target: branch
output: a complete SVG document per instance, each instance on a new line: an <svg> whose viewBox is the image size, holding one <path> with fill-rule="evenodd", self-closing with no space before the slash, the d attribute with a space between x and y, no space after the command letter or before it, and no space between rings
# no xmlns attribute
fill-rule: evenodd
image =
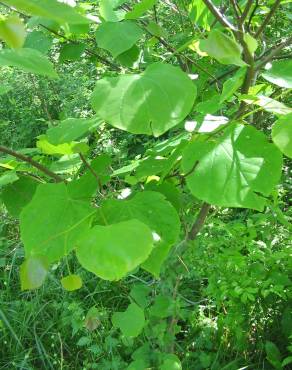
<svg viewBox="0 0 292 370"><path fill-rule="evenodd" d="M281 52L281 50L292 43L292 36L285 41L271 48L266 56L261 60L259 62L256 67L256 70L258 70L261 68L270 61Z"/></svg>
<svg viewBox="0 0 292 370"><path fill-rule="evenodd" d="M94 170L86 160L82 153L79 153L79 155L81 159L84 164L88 169L91 173L96 179L98 183L100 190L102 189L102 184L100 178Z"/></svg>
<svg viewBox="0 0 292 370"><path fill-rule="evenodd" d="M210 204L204 202L202 206L198 216L191 229L188 234L188 239L190 240L194 240L199 232L203 226L205 222L211 206Z"/></svg>
<svg viewBox="0 0 292 370"><path fill-rule="evenodd" d="M241 16L240 21L243 24L249 12L254 1L255 0L248 0L247 5L246 5L244 10Z"/></svg>
<svg viewBox="0 0 292 370"><path fill-rule="evenodd" d="M233 24L226 18L212 2L213 1L207 0L203 0L205 4L214 16L224 27L229 28L233 31L235 32L237 31Z"/></svg>
<svg viewBox="0 0 292 370"><path fill-rule="evenodd" d="M2 146L0 146L0 152L5 153L23 161L28 163L39 170L55 180L55 182L62 182L63 180L60 176L51 171L50 170L39 163L28 157L9 148Z"/></svg>
<svg viewBox="0 0 292 370"><path fill-rule="evenodd" d="M257 32L255 34L255 38L258 38L261 34L265 28L276 11L277 9L280 4L281 0L276 0L274 4L270 10L270 11L267 15Z"/></svg>

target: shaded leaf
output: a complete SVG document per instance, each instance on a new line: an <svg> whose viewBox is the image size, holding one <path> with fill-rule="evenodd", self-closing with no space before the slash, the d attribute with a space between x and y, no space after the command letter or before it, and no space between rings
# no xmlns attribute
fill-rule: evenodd
<svg viewBox="0 0 292 370"><path fill-rule="evenodd" d="M20 272L21 290L30 290L39 288L43 283L46 277L48 270L48 264L46 258L41 256L34 256L30 257L23 262L20 267Z"/></svg>
<svg viewBox="0 0 292 370"><path fill-rule="evenodd" d="M59 184L43 184L39 185L31 201L23 210L20 215L20 222L21 238L24 244L25 251L27 256L32 256L41 254L47 257L49 262L54 262L70 252L76 245L78 240L82 234L88 230L91 222L91 218L94 213L94 209L86 202L76 200L71 197L65 184L61 183Z"/></svg>
<svg viewBox="0 0 292 370"><path fill-rule="evenodd" d="M29 177L21 177L20 179L13 183L5 187L2 193L2 198L5 205L8 211L11 215L15 217L19 217L21 211L31 200L36 190L37 184L39 183Z"/></svg>

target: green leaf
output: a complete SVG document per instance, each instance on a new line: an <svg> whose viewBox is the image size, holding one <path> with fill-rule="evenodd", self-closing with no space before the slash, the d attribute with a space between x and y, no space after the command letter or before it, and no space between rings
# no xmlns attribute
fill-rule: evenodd
<svg viewBox="0 0 292 370"><path fill-rule="evenodd" d="M161 135L182 121L191 110L196 96L196 87L186 74L178 68L167 64L156 63L149 66L142 74L136 75L121 75L118 77L105 78L97 82L92 98L92 106L101 118L113 126L135 134L145 134L157 136ZM111 109L107 109L110 105Z"/></svg>
<svg viewBox="0 0 292 370"><path fill-rule="evenodd" d="M182 370L182 366L180 361L178 357L176 355L172 354L168 354L164 356L164 360L162 364L159 368L159 370Z"/></svg>
<svg viewBox="0 0 292 370"><path fill-rule="evenodd" d="M10 66L17 67L24 71L42 75L54 78L58 77L58 76L53 67L53 65L43 54L38 51L34 49L26 48L22 48L20 49L4 49L0 50L0 66Z"/></svg>
<svg viewBox="0 0 292 370"><path fill-rule="evenodd" d="M172 316L174 312L174 302L172 298L168 296L158 295L155 299L154 305L150 308L149 312L151 316L154 316L163 319L167 317Z"/></svg>
<svg viewBox="0 0 292 370"><path fill-rule="evenodd" d="M292 158L292 113L282 117L278 120L275 123L272 128L272 137L273 141L275 144L287 157Z"/></svg>
<svg viewBox="0 0 292 370"><path fill-rule="evenodd" d="M21 48L23 45L25 40L26 34L25 26L24 25L22 20L16 15L11 15L5 19L1 20L0 18L0 38L6 42L9 47L14 48Z"/></svg>
<svg viewBox="0 0 292 370"><path fill-rule="evenodd" d="M102 48L110 52L113 56L115 58L127 50L131 49L134 45L141 37L143 33L142 29L135 24L134 22L130 21L124 21L120 22L106 22L101 24L98 28L96 32L96 40L98 47Z"/></svg>
<svg viewBox="0 0 292 370"><path fill-rule="evenodd" d="M34 30L27 35L24 45L24 49L25 48L35 49L44 54L48 52L52 45L52 37L49 35L41 31Z"/></svg>
<svg viewBox="0 0 292 370"><path fill-rule="evenodd" d="M230 37L221 32L217 30L212 30L209 34L207 40L200 40L200 49L205 52L210 56L214 58L219 62L223 64L232 64L240 66L245 66L246 64L241 58L242 48L239 44Z"/></svg>
<svg viewBox="0 0 292 370"><path fill-rule="evenodd" d="M153 36L160 37L165 37L167 36L167 32L159 25L155 22L151 21L147 24L146 30L147 29L148 33L149 31Z"/></svg>
<svg viewBox="0 0 292 370"><path fill-rule="evenodd" d="M71 274L61 279L61 283L64 289L68 291L74 291L80 289L82 286L82 280L80 276L79 275Z"/></svg>
<svg viewBox="0 0 292 370"><path fill-rule="evenodd" d="M210 99L203 101L197 104L196 104L195 108L196 112L198 112L204 114L212 114L216 112L220 109L222 108L221 102L220 100L220 96L216 95Z"/></svg>
<svg viewBox="0 0 292 370"><path fill-rule="evenodd" d="M133 68L139 60L140 52L139 48L135 45L132 48L117 56L116 60L121 64L124 66L131 68Z"/></svg>
<svg viewBox="0 0 292 370"><path fill-rule="evenodd" d="M35 0L5 0L2 2L11 7L11 6L22 12L29 14L34 15L53 20L57 21L59 23L63 23L78 24L89 23L88 19L79 14L71 7L66 4L60 2L56 0L41 0L43 1Z"/></svg>
<svg viewBox="0 0 292 370"><path fill-rule="evenodd" d="M2 193L2 198L5 205L8 211L11 215L15 217L19 217L21 211L31 200L36 190L38 184L39 183L29 177L21 177L20 179L13 183L5 187Z"/></svg>
<svg viewBox="0 0 292 370"><path fill-rule="evenodd" d="M203 0L193 0L190 6L190 17L193 22L199 26L200 26L209 31L214 20L214 16L213 15L205 4Z"/></svg>
<svg viewBox="0 0 292 370"><path fill-rule="evenodd" d="M213 141L202 141L198 140L190 143L183 153L182 166L184 172L186 173L192 170L196 166L195 170L190 173L187 177L187 185L194 196L211 204L226 207L242 207L256 209L262 211L265 204L265 198L257 193L261 193L265 196L269 195L281 177L282 157L278 149L272 144L268 143L265 135L254 128L250 126L245 126L233 124L225 130L223 136Z"/></svg>
<svg viewBox="0 0 292 370"><path fill-rule="evenodd" d="M72 142L55 145L51 144L47 139L46 135L42 135L38 137L38 140L36 145L42 152L42 153L50 155L68 155L76 153L86 153L89 149L88 145L85 143Z"/></svg>
<svg viewBox="0 0 292 370"><path fill-rule="evenodd" d="M58 184L43 184L39 185L31 201L23 210L20 215L20 222L21 238L24 244L25 251L27 256L32 256L41 254L47 257L49 262L53 262L58 260L62 257L67 254L75 247L80 236L89 229L92 216L95 212L88 202L79 201L71 197L65 184L62 183Z"/></svg>
<svg viewBox="0 0 292 370"><path fill-rule="evenodd" d="M149 303L149 299L148 297L151 291L151 289L149 286L142 284L135 284L131 289L130 293L130 297L134 300L134 302L138 304L140 307L145 308L147 307Z"/></svg>
<svg viewBox="0 0 292 370"><path fill-rule="evenodd" d="M116 200L110 199L103 202L101 207L97 211L97 215L96 222L104 225L129 220L133 218L137 219L149 227L155 238L155 247L147 261L143 263L142 267L155 275L159 275L161 264L165 259L171 246L177 241L180 230L180 222L176 210L172 207L170 203L166 201L163 195L156 192L146 191L141 193L137 193L134 197L128 200Z"/></svg>
<svg viewBox="0 0 292 370"><path fill-rule="evenodd" d="M125 18L124 17L126 12L122 10L115 10L116 7L120 5L126 1L110 0L100 0L100 9L99 9L101 17L106 21L109 22L118 22Z"/></svg>
<svg viewBox="0 0 292 370"><path fill-rule="evenodd" d="M279 115L286 115L292 112L292 108L291 108L280 102L276 100L269 97L262 95L258 95L260 96L252 97L252 99L243 99L248 103L257 105L263 108L265 111L273 113Z"/></svg>
<svg viewBox="0 0 292 370"><path fill-rule="evenodd" d="M245 33L243 38L248 48L250 53L252 54L256 51L258 47L258 43L256 39L252 37L249 33Z"/></svg>
<svg viewBox="0 0 292 370"><path fill-rule="evenodd" d="M100 186L106 184L110 180L109 171L109 167L111 163L111 159L108 155L104 154L95 158L90 162L90 166L97 175L98 179L94 176L90 170L88 170L78 179L68 183L67 187L71 197L75 199L85 200L89 200L93 197L97 190Z"/></svg>
<svg viewBox="0 0 292 370"><path fill-rule="evenodd" d="M129 337L137 337L142 332L145 322L144 311L139 306L132 302L128 307L126 311L122 312L116 312L113 314L112 321L114 326L120 329L124 336Z"/></svg>
<svg viewBox="0 0 292 370"><path fill-rule="evenodd" d="M292 88L292 59L288 59L290 60L281 60L272 62L272 64L271 68L267 69L262 75L262 77L268 81L281 87L288 88Z"/></svg>
<svg viewBox="0 0 292 370"><path fill-rule="evenodd" d="M127 221L105 226L98 225L89 230L78 243L77 250L77 257L81 265L86 269L92 272L102 279L109 280L119 280L146 260L153 248L153 239L150 229L143 223L135 219Z"/></svg>
<svg viewBox="0 0 292 370"><path fill-rule="evenodd" d="M16 173L17 172L11 171L7 171L9 172L6 172L0 176L0 187L3 186L16 182L19 178Z"/></svg>
<svg viewBox="0 0 292 370"><path fill-rule="evenodd" d="M233 76L226 81L224 82L221 96L220 97L220 104L221 104L225 101L230 99L233 95L241 86L243 82L245 76L246 70L246 68L240 68Z"/></svg>
<svg viewBox="0 0 292 370"><path fill-rule="evenodd" d="M48 270L48 263L45 257L39 256L34 256L27 259L21 264L20 268L20 272L21 290L30 290L39 288L43 283L46 277Z"/></svg>
<svg viewBox="0 0 292 370"><path fill-rule="evenodd" d="M267 360L276 368L274 369L282 369L281 360L281 354L278 348L273 342L267 341L266 340L265 347L266 352L267 356Z"/></svg>
<svg viewBox="0 0 292 370"><path fill-rule="evenodd" d="M57 125L52 127L47 130L46 135L49 142L54 145L58 145L71 142L75 140L83 137L90 131L99 126L103 121L97 117L93 117L91 118L68 118L64 120L59 122Z"/></svg>
<svg viewBox="0 0 292 370"><path fill-rule="evenodd" d="M64 45L63 45L60 50L60 52L59 59L61 63L67 60L74 61L78 60L86 49L86 44L82 43L77 43L79 44L73 43L69 43Z"/></svg>
<svg viewBox="0 0 292 370"><path fill-rule="evenodd" d="M152 8L157 2L157 0L141 0L140 2L134 5L132 10L128 12L125 16L125 19L136 19L140 17L146 12Z"/></svg>

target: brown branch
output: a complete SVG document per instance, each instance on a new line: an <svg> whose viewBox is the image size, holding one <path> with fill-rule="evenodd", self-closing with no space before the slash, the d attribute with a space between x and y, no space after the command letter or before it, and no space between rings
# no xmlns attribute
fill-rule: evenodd
<svg viewBox="0 0 292 370"><path fill-rule="evenodd" d="M256 70L258 70L278 55L281 51L284 48L292 43L292 36L285 41L269 49L268 54L261 60L259 62L256 67Z"/></svg>
<svg viewBox="0 0 292 370"><path fill-rule="evenodd" d="M208 214L211 207L211 205L205 202L204 202L202 206L198 216L196 220L192 226L191 229L188 234L188 239L190 240L194 240L202 228L206 220Z"/></svg>
<svg viewBox="0 0 292 370"><path fill-rule="evenodd" d="M255 5L249 17L247 24L247 29L249 32L250 28L250 27L252 20L259 5L259 0L256 0L255 3Z"/></svg>
<svg viewBox="0 0 292 370"><path fill-rule="evenodd" d="M244 10L241 16L240 20L241 24L243 24L249 12L254 1L255 0L248 0Z"/></svg>
<svg viewBox="0 0 292 370"><path fill-rule="evenodd" d="M9 148L2 146L0 146L0 152L10 155L16 158L28 163L42 172L56 181L54 182L62 182L63 180L61 177L39 163L28 157Z"/></svg>
<svg viewBox="0 0 292 370"><path fill-rule="evenodd" d="M270 10L270 11L267 15L257 32L255 33L255 37L258 38L261 34L270 20L273 16L277 9L280 4L281 0L276 0L274 4Z"/></svg>
<svg viewBox="0 0 292 370"><path fill-rule="evenodd" d="M229 28L233 31L234 31L235 33L236 29L232 23L230 22L229 21L210 0L203 0L205 4L210 11L214 16L224 27Z"/></svg>

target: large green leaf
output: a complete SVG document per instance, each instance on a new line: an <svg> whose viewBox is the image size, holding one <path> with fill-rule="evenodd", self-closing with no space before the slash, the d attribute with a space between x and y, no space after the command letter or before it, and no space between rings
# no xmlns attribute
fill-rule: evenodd
<svg viewBox="0 0 292 370"><path fill-rule="evenodd" d="M232 64L240 66L245 66L246 64L241 58L242 47L233 39L220 31L216 30L212 30L209 34L208 39L200 41L200 49L223 64Z"/></svg>
<svg viewBox="0 0 292 370"><path fill-rule="evenodd" d="M5 0L2 2L7 5L15 8L28 14L42 17L57 21L59 23L81 24L85 23L89 23L88 19L79 14L71 7L63 3L56 0Z"/></svg>
<svg viewBox="0 0 292 370"><path fill-rule="evenodd" d="M96 225L84 235L82 239L77 242L77 257L81 265L86 269L94 273L101 278L107 280L119 280L138 266L147 259L153 248L153 238L150 229L144 224L136 219L132 219L127 221L105 226Z"/></svg>
<svg viewBox="0 0 292 370"><path fill-rule="evenodd" d="M206 202L220 206L229 207L242 207L263 210L265 203L265 198L257 193L261 193L265 196L269 195L281 177L282 157L278 149L273 144L269 144L264 134L252 127L233 124L225 130L223 136L216 140L212 141L195 141L189 144L183 154L182 166L185 173L192 171L187 177L187 184L193 195Z"/></svg>
<svg viewBox="0 0 292 370"><path fill-rule="evenodd" d="M24 244L25 250L27 256L40 255L44 255L48 258L49 262L57 261L75 247L79 237L90 228L91 217L95 212L88 202L84 202L71 197L65 184L61 183L59 184L43 184L39 185L31 201L23 210L20 215L20 222L21 238Z"/></svg>
<svg viewBox="0 0 292 370"><path fill-rule="evenodd" d="M17 67L24 71L42 75L52 77L54 78L58 76L54 69L52 64L43 54L38 51L34 49L26 48L21 48L19 49L2 49L0 52L0 66L10 66Z"/></svg>
<svg viewBox="0 0 292 370"><path fill-rule="evenodd" d="M272 64L271 68L266 70L262 75L265 79L281 87L288 88L292 88L292 59L288 59L290 60L284 60L274 61Z"/></svg>
<svg viewBox="0 0 292 370"><path fill-rule="evenodd" d="M171 246L177 241L180 230L180 223L178 215L174 207L167 201L161 193L150 191L146 191L142 193L138 193L132 198L128 200L106 200L97 211L97 217L96 222L105 225L128 220L135 218L147 225L153 233L155 242L153 251L147 261L143 264L143 268L155 275L159 275L161 264L165 259Z"/></svg>
<svg viewBox="0 0 292 370"><path fill-rule="evenodd" d="M98 28L96 32L96 40L99 47L104 49L108 51L112 54L114 58L133 47L134 44L139 40L143 33L142 29L135 24L134 22L130 21L123 21L121 22L106 22L101 24Z"/></svg>
<svg viewBox="0 0 292 370"><path fill-rule="evenodd" d="M52 37L48 34L45 33L41 31L34 30L27 35L24 45L25 48L28 48L35 49L44 54L48 52L52 45Z"/></svg>
<svg viewBox="0 0 292 370"><path fill-rule="evenodd" d="M282 152L287 156L291 158L292 158L292 113L282 117L273 125L272 132L272 137L273 141Z"/></svg>
<svg viewBox="0 0 292 370"><path fill-rule="evenodd" d="M8 46L12 47L13 48L21 48L24 43L26 35L26 32L25 27L22 20L16 15L11 15L5 19L1 20L0 18L0 38L6 42Z"/></svg>
<svg viewBox="0 0 292 370"><path fill-rule="evenodd" d="M59 122L58 125L52 127L47 130L46 135L50 143L56 145L71 142L82 137L86 134L91 130L101 124L102 120L96 117L91 118L68 118L64 120Z"/></svg>
<svg viewBox="0 0 292 370"><path fill-rule="evenodd" d="M132 302L128 307L126 311L122 312L114 312L112 319L113 325L121 330L124 336L129 337L136 337L142 332L145 322L144 311L139 306Z"/></svg>
<svg viewBox="0 0 292 370"><path fill-rule="evenodd" d="M135 134L145 134L159 136L182 121L191 110L196 96L196 87L187 75L178 68L167 64L157 63L150 65L141 75L122 75L118 77L105 78L97 82L92 98L92 103L93 107L100 117L115 127L122 129Z"/></svg>
<svg viewBox="0 0 292 370"><path fill-rule="evenodd" d="M31 200L35 192L38 182L29 177L21 177L19 180L5 187L2 193L2 198L5 205L10 214L15 217L19 217L21 211Z"/></svg>

